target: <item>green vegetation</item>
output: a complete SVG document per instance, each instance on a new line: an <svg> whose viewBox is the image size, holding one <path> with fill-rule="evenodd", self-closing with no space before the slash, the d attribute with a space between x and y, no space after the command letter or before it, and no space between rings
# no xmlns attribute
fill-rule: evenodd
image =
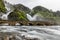
<svg viewBox="0 0 60 40"><path fill-rule="evenodd" d="M49 10L41 6L36 6L35 8L34 6L32 13L31 14L32 16L36 14L37 14L44 17L45 18L55 19L57 17L55 16L53 10L52 12Z"/></svg>
<svg viewBox="0 0 60 40"><path fill-rule="evenodd" d="M0 12L5 12L6 10L5 6L3 2L3 0L0 0Z"/></svg>
<svg viewBox="0 0 60 40"><path fill-rule="evenodd" d="M42 12L47 12L45 11L49 12L49 10L41 6L37 6L33 8L32 11L31 15L33 16L34 15L37 13Z"/></svg>
<svg viewBox="0 0 60 40"><path fill-rule="evenodd" d="M37 13L41 15L45 18L52 18L53 16L53 14L48 12L48 11L45 12L41 11Z"/></svg>
<svg viewBox="0 0 60 40"><path fill-rule="evenodd" d="M27 21L28 21L26 14L29 13L30 13L31 10L27 7L21 4L15 4L17 5L13 5L13 6L15 10L8 15L9 20L17 20L24 21L22 20Z"/></svg>
<svg viewBox="0 0 60 40"><path fill-rule="evenodd" d="M26 14L31 12L31 10L27 7L21 4L18 4L14 5L15 8L19 10L24 11Z"/></svg>
<svg viewBox="0 0 60 40"><path fill-rule="evenodd" d="M22 20L26 21L28 20L26 17L26 15L23 11L19 10L15 9L17 10L15 10L8 15L9 20L17 20L24 21Z"/></svg>

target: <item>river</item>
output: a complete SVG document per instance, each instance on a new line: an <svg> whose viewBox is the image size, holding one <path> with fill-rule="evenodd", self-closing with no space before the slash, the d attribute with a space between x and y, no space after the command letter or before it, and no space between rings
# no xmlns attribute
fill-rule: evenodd
<svg viewBox="0 0 60 40"><path fill-rule="evenodd" d="M20 40L25 40L29 39L34 40L60 40L60 26L0 26L0 32L13 32L17 33L16 38Z"/></svg>

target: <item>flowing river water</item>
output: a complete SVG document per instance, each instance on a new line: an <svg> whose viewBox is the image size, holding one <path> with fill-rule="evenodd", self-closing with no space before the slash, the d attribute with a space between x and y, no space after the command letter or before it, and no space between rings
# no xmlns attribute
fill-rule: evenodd
<svg viewBox="0 0 60 40"><path fill-rule="evenodd" d="M0 26L0 32L6 33L7 32L11 33L15 32L16 33L15 38L16 36L17 40L28 40L26 39L33 40L60 40L60 26Z"/></svg>

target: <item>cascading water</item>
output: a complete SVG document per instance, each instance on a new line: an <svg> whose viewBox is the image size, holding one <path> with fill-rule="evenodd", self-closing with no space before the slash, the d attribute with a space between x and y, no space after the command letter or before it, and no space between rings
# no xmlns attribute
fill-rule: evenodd
<svg viewBox="0 0 60 40"><path fill-rule="evenodd" d="M32 17L31 15L27 14L25 15L27 15L27 19L30 21L46 21L44 22L48 21L46 22L52 22L54 21L48 18L44 18L43 15L42 17L40 13L38 16L38 13L36 14Z"/></svg>
<svg viewBox="0 0 60 40"><path fill-rule="evenodd" d="M1 19L6 20L8 20L8 15L13 11L11 11L7 12L7 13L2 15L1 18Z"/></svg>
<svg viewBox="0 0 60 40"><path fill-rule="evenodd" d="M39 15L35 15L32 17L31 15L27 14L26 14L28 19L30 20L28 21L37 21L36 17Z"/></svg>
<svg viewBox="0 0 60 40"><path fill-rule="evenodd" d="M8 20L8 16L14 9L12 5L7 2L5 1L7 0L4 0L5 7L7 10L6 14L2 14L2 16L0 18L4 20Z"/></svg>

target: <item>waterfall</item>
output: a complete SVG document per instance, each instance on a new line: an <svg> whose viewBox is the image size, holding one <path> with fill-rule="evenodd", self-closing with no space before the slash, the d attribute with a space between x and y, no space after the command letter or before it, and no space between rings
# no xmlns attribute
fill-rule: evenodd
<svg viewBox="0 0 60 40"><path fill-rule="evenodd" d="M8 15L14 10L13 5L9 3L5 0L3 0L3 1L5 5L6 10L7 8L7 13L6 14L2 14L2 16L0 18L4 20L8 20Z"/></svg>
<svg viewBox="0 0 60 40"><path fill-rule="evenodd" d="M12 11L13 10L9 11L5 14L4 13L1 17L1 19L6 20L8 20L8 16Z"/></svg>
<svg viewBox="0 0 60 40"><path fill-rule="evenodd" d="M31 15L27 14L26 14L28 19L30 20L28 21L37 21L36 17L39 15L35 15L32 17Z"/></svg>
<svg viewBox="0 0 60 40"><path fill-rule="evenodd" d="M47 19L40 15L36 14L32 17L31 15L27 14L25 15L27 15L27 19L30 21L52 21L48 19Z"/></svg>

